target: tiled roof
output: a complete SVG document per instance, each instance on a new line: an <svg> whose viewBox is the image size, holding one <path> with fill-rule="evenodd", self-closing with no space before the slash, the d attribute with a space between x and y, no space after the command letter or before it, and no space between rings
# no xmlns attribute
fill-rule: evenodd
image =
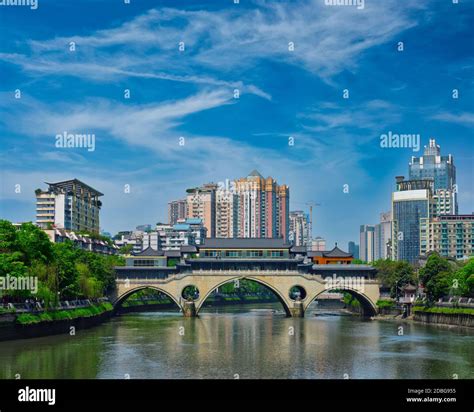
<svg viewBox="0 0 474 412"><path fill-rule="evenodd" d="M340 249L336 246L331 250L329 251L309 251L307 255L309 257L322 257L341 258L346 258L353 257L353 254L345 252Z"/></svg>
<svg viewBox="0 0 474 412"><path fill-rule="evenodd" d="M338 248L337 245L330 251L328 251L324 252L324 257L351 257L354 256L350 253L345 252Z"/></svg>
<svg viewBox="0 0 474 412"><path fill-rule="evenodd" d="M164 251L160 250L156 250L152 248L150 246L140 252L134 254L134 256L164 256Z"/></svg>

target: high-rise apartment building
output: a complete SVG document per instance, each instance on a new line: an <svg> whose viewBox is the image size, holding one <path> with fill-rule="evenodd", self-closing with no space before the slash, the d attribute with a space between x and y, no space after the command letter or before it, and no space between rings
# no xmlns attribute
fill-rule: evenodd
<svg viewBox="0 0 474 412"><path fill-rule="evenodd" d="M52 227L69 230L77 232L89 232L100 233L99 218L99 213L101 206L101 202L99 199L103 194L77 179L54 183L48 183L48 190L44 191L38 188L35 192L36 196L36 223L41 227L45 229Z"/></svg>
<svg viewBox="0 0 474 412"><path fill-rule="evenodd" d="M215 219L216 225L216 238L232 238L237 237L238 213L238 196L229 190L217 190L216 195L216 207L215 205L216 215Z"/></svg>
<svg viewBox="0 0 474 412"><path fill-rule="evenodd" d="M187 190L187 218L197 218L202 219L203 224L207 231L207 237L216 237L216 192L219 185L212 183L208 183L200 187Z"/></svg>
<svg viewBox="0 0 474 412"><path fill-rule="evenodd" d="M396 177L396 190L392 195L392 260L405 260L411 263L417 263L420 255L426 254L428 238L428 228L430 219L435 213L435 204L433 198L433 180L411 180L405 181L403 176Z"/></svg>
<svg viewBox="0 0 474 412"><path fill-rule="evenodd" d="M370 262L374 261L375 257L375 225L360 225L360 246L359 251L360 259L366 262Z"/></svg>
<svg viewBox="0 0 474 412"><path fill-rule="evenodd" d="M474 254L474 214L469 215L446 215L434 217L429 223L427 251L437 251L441 256L454 258L459 260L466 259Z"/></svg>
<svg viewBox="0 0 474 412"><path fill-rule="evenodd" d="M168 203L168 224L172 225L176 224L178 220L185 219L187 218L187 199L178 199L180 200L175 200Z"/></svg>
<svg viewBox="0 0 474 412"><path fill-rule="evenodd" d="M382 259L386 259L391 257L391 241L392 231L391 212L380 213L380 223L376 224L374 228L374 260Z"/></svg>
<svg viewBox="0 0 474 412"><path fill-rule="evenodd" d="M187 218L201 218L207 231L207 237L230 238L236 237L241 238L282 238L288 240L290 226L289 211L289 188L285 185L279 185L272 177L264 178L255 170L246 177L233 181L231 187L221 187L217 184L211 183L196 188L188 189L185 205L180 201L174 201L169 203L168 213L170 222L179 221L178 217L185 209Z"/></svg>
<svg viewBox="0 0 474 412"><path fill-rule="evenodd" d="M264 178L258 171L254 170L247 177L239 179L235 181L235 192L237 196L238 206L237 237L250 238L281 238L288 239L289 231L289 188L285 185L279 185L272 177Z"/></svg>
<svg viewBox="0 0 474 412"><path fill-rule="evenodd" d="M290 222L289 235L289 241L296 246L309 246L309 218L308 214L302 211L291 211L289 215Z"/></svg>
<svg viewBox="0 0 474 412"><path fill-rule="evenodd" d="M446 214L458 214L458 208L457 200L456 171L452 154L445 156L441 156L440 146L436 144L435 139L429 139L429 146L425 146L423 156L419 157L412 157L409 167L409 180L431 180L434 182L432 192L436 207L435 212L437 215Z"/></svg>

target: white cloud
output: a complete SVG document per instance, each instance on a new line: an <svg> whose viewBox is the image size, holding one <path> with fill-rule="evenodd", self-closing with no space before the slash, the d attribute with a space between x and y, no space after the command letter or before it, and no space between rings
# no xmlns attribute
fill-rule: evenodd
<svg viewBox="0 0 474 412"><path fill-rule="evenodd" d="M474 113L465 112L457 113L442 112L430 117L433 119L448 122L462 125L468 127L474 126Z"/></svg>
<svg viewBox="0 0 474 412"><path fill-rule="evenodd" d="M344 129L352 132L363 129L380 133L383 128L400 121L401 117L401 110L395 104L381 100L371 100L360 106L352 106L332 103L330 102L323 102L314 107L309 108L307 112L300 114L305 130L316 132L328 132L336 130ZM370 136L373 138L374 134Z"/></svg>
<svg viewBox="0 0 474 412"><path fill-rule="evenodd" d="M259 2L252 8L233 5L229 8L214 11L194 10L180 10L171 8L153 9L116 27L96 31L84 36L59 37L48 40L30 40L31 55L23 56L8 54L0 55L1 59L20 65L28 72L34 74L67 74L110 82L110 76L129 76L191 82L212 85L241 83L240 76L244 76L263 60L271 60L296 65L326 80L345 69L353 70L364 51L391 40L399 33L413 27L417 24L411 14L413 10L421 8L425 1L406 1L402 8L398 0L372 1L363 11L352 7L327 7L322 0L314 0L284 3ZM254 85L248 85L245 90L268 99L268 94ZM76 43L76 52L72 53L67 50L71 40ZM295 42L295 51L288 51L288 42ZM185 52L178 50L179 42L185 42Z"/></svg>

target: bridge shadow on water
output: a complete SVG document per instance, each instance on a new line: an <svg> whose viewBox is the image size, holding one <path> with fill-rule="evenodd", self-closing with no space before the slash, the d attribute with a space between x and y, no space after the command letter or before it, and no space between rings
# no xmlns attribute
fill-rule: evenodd
<svg viewBox="0 0 474 412"><path fill-rule="evenodd" d="M260 310L264 315L272 314L276 316L291 316L288 305L280 294L272 288L258 281L247 279L241 279L225 282L213 290L206 296L200 307L200 313L208 315L213 314L217 315L227 313L235 315L252 313L257 315ZM288 298L294 302L302 301L305 305L306 316L338 316L358 313L364 317L374 316L374 309L370 301L356 291L348 290L333 290L323 295L318 295L309 300L303 287L296 286L290 289ZM181 313L183 301L196 301L199 297L199 290L191 285L184 289L180 300L153 286L136 288L123 295L115 304L115 313L120 314L134 312L150 312ZM247 309L258 304L260 309Z"/></svg>

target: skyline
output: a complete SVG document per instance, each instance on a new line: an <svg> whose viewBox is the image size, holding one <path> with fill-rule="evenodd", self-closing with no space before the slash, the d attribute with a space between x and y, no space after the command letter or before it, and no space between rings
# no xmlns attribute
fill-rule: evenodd
<svg viewBox="0 0 474 412"><path fill-rule="evenodd" d="M435 138L444 156L452 153L457 170L460 214L473 212L474 142L471 131L474 115L468 101L472 99L473 46L469 41L474 5L412 0L402 7L394 0L381 5L366 1L364 10L347 7L324 7L324 1L286 3L246 2L217 6L209 2L154 2L146 1L109 7L100 1L88 1L94 11L77 4L67 5L75 11L63 16L63 6L44 0L35 11L22 8L3 8L0 17L5 34L0 56L0 67L5 74L1 95L2 179L0 217L15 221L35 220L34 189L45 186L43 182L77 178L104 192L101 220L102 230L113 233L143 224L167 220L167 202L183 197L187 187L244 176L254 169L290 187L290 210L307 210L303 204L311 200L321 203L313 212L313 235L325 238L329 249L336 241L345 247L350 240L357 242L360 224L377 223L379 214L389 210L396 175L408 176L410 156L420 156L429 138ZM95 133L95 150L57 148L55 136L64 133ZM381 136L391 133L421 134L420 150L384 148L380 145ZM18 29L20 20L28 23L27 39ZM76 41L76 52L68 51L69 41ZM398 41L404 41L404 52L397 51ZM460 90L458 99L452 99L452 89ZM130 89L130 99L123 99L124 89ZM21 89L21 99L13 98L16 89ZM131 194L122 192L126 184L131 185ZM185 51L179 51L179 41L185 41ZM343 99L343 89L349 89L349 99ZM294 51L288 51L288 42L294 42ZM15 193L15 184L21 184L21 193ZM239 89L240 98L234 99L234 89ZM345 184L349 184L349 193L342 192ZM290 136L294 138L294 147L288 144Z"/></svg>

